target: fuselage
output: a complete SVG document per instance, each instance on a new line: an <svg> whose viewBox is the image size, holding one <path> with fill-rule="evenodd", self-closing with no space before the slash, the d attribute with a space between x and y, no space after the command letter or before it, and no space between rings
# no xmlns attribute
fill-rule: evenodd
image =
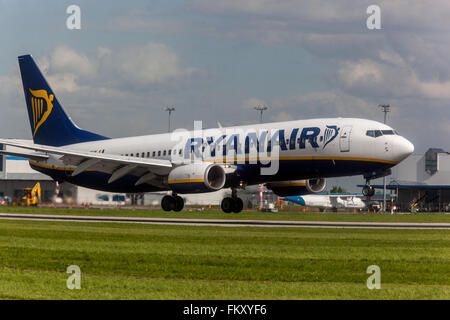
<svg viewBox="0 0 450 320"><path fill-rule="evenodd" d="M414 148L409 141L395 132L391 127L375 121L351 118L320 119L302 120L190 131L180 130L170 133L123 138L110 139L67 145L67 149L120 155L128 157L150 158L170 160L175 166L195 161L225 163L236 170L225 186L249 185L277 181L359 175L376 175L399 163L413 152ZM107 170L88 170L72 178L73 166L66 166L62 160L52 155L48 161L30 161L30 165L35 169L51 176L55 179L95 189L118 192L147 192L171 189L148 184L134 185L139 177L130 174L113 183L107 183L112 173Z"/></svg>

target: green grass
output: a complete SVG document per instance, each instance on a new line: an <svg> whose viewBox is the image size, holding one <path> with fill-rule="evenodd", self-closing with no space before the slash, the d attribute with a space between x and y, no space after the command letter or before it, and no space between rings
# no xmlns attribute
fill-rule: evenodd
<svg viewBox="0 0 450 320"><path fill-rule="evenodd" d="M41 207L37 208L31 207L0 207L0 212L5 213L48 214L71 215L103 216L142 217L192 218L203 219L213 219L276 220L299 221L343 221L366 222L446 222L450 223L450 214L393 214L395 215L376 213L359 213L355 214L351 213L334 213L302 212L300 207L295 207L288 212L282 211L275 213L252 211L245 210L238 214L226 214L217 209L200 211L197 209L186 209L181 212L167 212L160 210L152 210L138 209L134 210L126 209L78 209Z"/></svg>
<svg viewBox="0 0 450 320"><path fill-rule="evenodd" d="M280 228L186 226L28 221L14 221L0 220L0 299L7 299L450 299L450 233L445 230L391 230ZM66 289L66 268L70 265L79 265L82 273L81 290ZM381 269L381 290L370 290L366 288L367 266L377 264Z"/></svg>

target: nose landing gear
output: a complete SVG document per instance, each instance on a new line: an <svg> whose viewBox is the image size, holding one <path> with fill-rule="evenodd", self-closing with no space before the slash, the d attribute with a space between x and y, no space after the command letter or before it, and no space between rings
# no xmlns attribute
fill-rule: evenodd
<svg viewBox="0 0 450 320"><path fill-rule="evenodd" d="M241 198L237 197L236 189L232 187L232 193L231 197L227 197L222 200L221 204L221 208L223 212L228 213L235 212L233 213L238 213L242 211L243 207L243 202Z"/></svg>
<svg viewBox="0 0 450 320"><path fill-rule="evenodd" d="M178 212L182 210L184 206L184 199L176 194L172 194L174 195L167 195L162 198L161 202L161 206L164 211L174 211Z"/></svg>
<svg viewBox="0 0 450 320"><path fill-rule="evenodd" d="M373 186L370 185L370 180L367 180L365 185L362 190L363 195L367 197L371 197L375 194L375 190Z"/></svg>

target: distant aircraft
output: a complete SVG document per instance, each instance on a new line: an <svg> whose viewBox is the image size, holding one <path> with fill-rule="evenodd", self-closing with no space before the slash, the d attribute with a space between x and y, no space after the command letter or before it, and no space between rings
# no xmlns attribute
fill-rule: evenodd
<svg viewBox="0 0 450 320"><path fill-rule="evenodd" d="M136 193L162 191L172 191L162 198L161 205L164 210L181 211L185 203L178 194L211 192L230 187L233 193L222 200L221 207L224 212L241 212L244 203L237 195L236 189L252 185L265 184L277 194L292 195L298 194L299 188L313 192L322 192L325 186L325 178L354 175L363 175L367 182L363 190L367 195L375 192L369 180L388 174L389 170L412 153L415 146L388 126L375 121L350 118L331 118L280 122L190 131L177 131L170 133L114 139L78 128L62 108L56 96L30 55L18 57L31 130L34 143L26 143L11 139L0 139L0 143L30 150L34 152L0 152L27 158L32 168L50 176L57 182L67 182L93 189L123 193ZM126 117L128 112L125 104L117 117Z"/></svg>
<svg viewBox="0 0 450 320"><path fill-rule="evenodd" d="M367 207L367 203L360 198L364 195L344 194L308 194L310 195L297 196L293 196L285 197L285 200L289 201L308 207L315 207L320 209L320 211L324 211L328 209L336 210L342 208L352 209L356 209L360 210Z"/></svg>

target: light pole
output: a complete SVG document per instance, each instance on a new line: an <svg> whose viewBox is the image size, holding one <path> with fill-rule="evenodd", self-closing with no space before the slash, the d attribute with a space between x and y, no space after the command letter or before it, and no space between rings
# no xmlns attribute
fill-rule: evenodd
<svg viewBox="0 0 450 320"><path fill-rule="evenodd" d="M263 116L263 112L268 109L268 107L264 105L257 105L259 106L255 106L254 109L260 112L260 123L262 123ZM261 184L259 184L260 205L259 211L260 210L261 212L264 206L263 197L263 185Z"/></svg>
<svg viewBox="0 0 450 320"><path fill-rule="evenodd" d="M260 112L260 123L262 123L263 112L268 109L268 107L264 105L261 106L261 105L254 107L254 109Z"/></svg>
<svg viewBox="0 0 450 320"><path fill-rule="evenodd" d="M176 110L174 109L176 108L167 106L164 109L164 110L169 112L168 130L169 133L171 130L171 113Z"/></svg>
<svg viewBox="0 0 450 320"><path fill-rule="evenodd" d="M386 212L386 176L384 176L383 179L383 212ZM381 105L380 103L379 108L380 106L383 110L382 111L384 114L384 124L386 124L387 120L387 113L390 112L390 106L389 104Z"/></svg>

